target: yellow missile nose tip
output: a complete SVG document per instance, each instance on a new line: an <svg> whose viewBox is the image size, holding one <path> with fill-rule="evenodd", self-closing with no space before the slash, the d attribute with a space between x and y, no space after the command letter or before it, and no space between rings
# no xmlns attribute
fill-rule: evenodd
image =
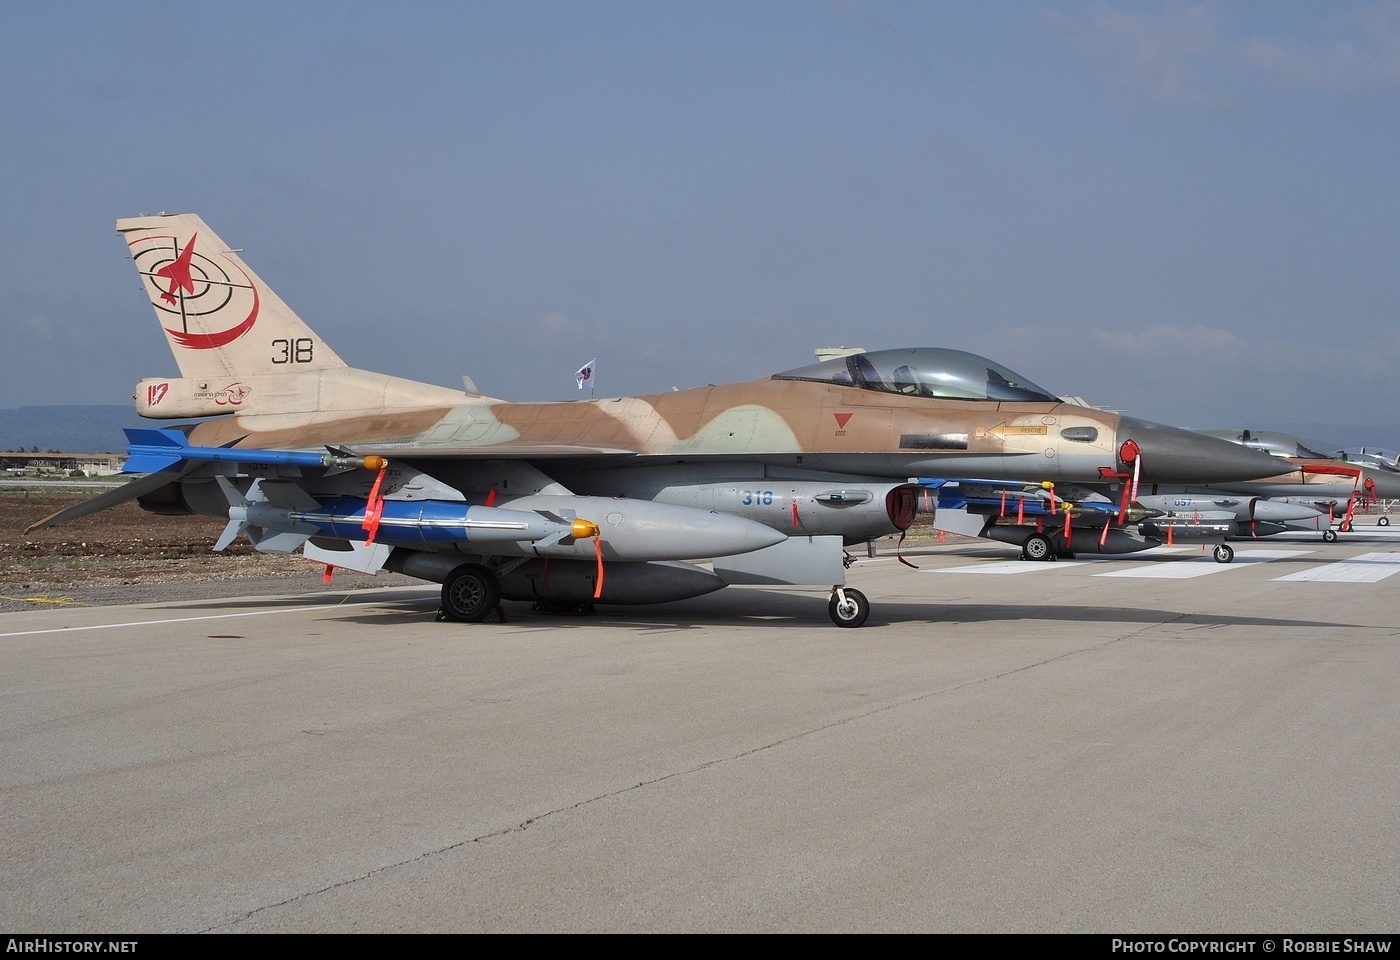
<svg viewBox="0 0 1400 960"><path fill-rule="evenodd" d="M366 470L378 470L383 469L387 466L388 462L386 458L378 456L368 456L364 458L363 465Z"/></svg>
<svg viewBox="0 0 1400 960"><path fill-rule="evenodd" d="M1054 490L1054 482L1048 481L1044 481L1040 484L1043 489L1050 490Z"/></svg>
<svg viewBox="0 0 1400 960"><path fill-rule="evenodd" d="M598 537L600 533L597 524L587 520L577 519L573 523L571 529L571 536L575 539L585 539Z"/></svg>

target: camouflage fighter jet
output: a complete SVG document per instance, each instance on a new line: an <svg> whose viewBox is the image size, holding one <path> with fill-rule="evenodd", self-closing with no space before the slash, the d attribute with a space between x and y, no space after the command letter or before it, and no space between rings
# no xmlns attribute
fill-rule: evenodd
<svg viewBox="0 0 1400 960"><path fill-rule="evenodd" d="M1318 446L1283 433L1245 430L1208 430L1201 433L1271 454L1279 465L1275 475L1247 481L1176 484L1146 483L1127 506L1115 502L1102 485L1064 484L1044 490L1048 485L987 484L974 482L930 483L937 491L936 525L941 529L1022 546L1022 559L1050 560L1069 555L1130 553L1178 541L1214 542L1216 560L1228 564L1235 554L1227 541L1258 538L1291 531L1319 531L1328 543L1351 529L1354 512L1365 504L1400 497L1400 476L1383 455L1329 456ZM1389 517L1381 515L1377 525L1389 525Z"/></svg>
<svg viewBox="0 0 1400 960"><path fill-rule="evenodd" d="M1400 474L1383 462L1353 461L1341 454L1332 455L1322 452L1321 446L1284 433L1245 429L1241 430L1207 430L1202 433L1271 454L1279 463L1280 469L1273 476L1247 481L1212 482L1204 490L1232 493L1271 503L1314 509L1319 518L1283 521L1286 529L1322 530L1324 539L1330 542L1338 538L1334 523L1341 532L1349 532L1354 509L1380 500L1391 501L1400 498ZM1166 486L1160 492L1172 494L1173 488Z"/></svg>
<svg viewBox="0 0 1400 960"><path fill-rule="evenodd" d="M229 520L215 550L246 534L260 551L301 552L319 564L370 573L386 569L442 584L442 617L458 621L483 621L506 599L562 607L663 602L696 596L733 584L818 584L830 587L829 614L838 626L859 626L870 613L865 596L845 586L846 546L906 530L914 517L919 475L1068 481L1137 476L1143 482L1232 481L1276 472L1273 458L1226 441L1070 404L996 363L965 353L931 348L877 351L806 366L757 381L641 396L519 404L442 387L351 368L196 216L128 218L117 223L179 366L180 378L146 378L136 387L136 412L150 419L202 418L192 428L132 431L128 472L144 474L120 488L38 522L47 527L132 499L155 513L195 513Z"/></svg>

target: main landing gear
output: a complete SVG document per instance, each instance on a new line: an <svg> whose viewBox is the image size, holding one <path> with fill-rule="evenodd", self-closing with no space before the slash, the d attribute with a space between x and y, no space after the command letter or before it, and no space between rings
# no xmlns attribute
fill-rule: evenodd
<svg viewBox="0 0 1400 960"><path fill-rule="evenodd" d="M1233 560L1234 556L1233 548L1227 544L1221 543L1214 548L1214 558L1218 563L1227 564Z"/></svg>
<svg viewBox="0 0 1400 960"><path fill-rule="evenodd" d="M454 569L444 582L442 588L440 617L444 620L460 622L481 622L500 608L500 587L496 576L483 565L468 563Z"/></svg>
<svg viewBox="0 0 1400 960"><path fill-rule="evenodd" d="M484 621L494 613L503 623L505 619L500 605L501 593L499 581L493 572L480 564L468 563L453 569L444 582L441 593L441 605L438 615L438 620L471 623ZM862 592L853 588L837 586L833 588L828 607L829 616L837 626L849 628L860 627L867 621L871 608L870 602ZM591 605L571 604L554 604L555 608L566 607L573 611L584 605L591 610Z"/></svg>
<svg viewBox="0 0 1400 960"><path fill-rule="evenodd" d="M1022 559L1034 561L1052 561L1056 559L1056 554L1050 539L1041 533L1033 533L1027 537L1023 544Z"/></svg>

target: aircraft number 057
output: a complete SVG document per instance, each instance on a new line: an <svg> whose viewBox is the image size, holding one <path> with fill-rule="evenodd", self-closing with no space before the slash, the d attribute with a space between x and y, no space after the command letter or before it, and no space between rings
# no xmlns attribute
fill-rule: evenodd
<svg viewBox="0 0 1400 960"><path fill-rule="evenodd" d="M276 339L272 340L273 354L271 362L275 364L289 364L310 363L313 358L313 338L297 338L295 339Z"/></svg>

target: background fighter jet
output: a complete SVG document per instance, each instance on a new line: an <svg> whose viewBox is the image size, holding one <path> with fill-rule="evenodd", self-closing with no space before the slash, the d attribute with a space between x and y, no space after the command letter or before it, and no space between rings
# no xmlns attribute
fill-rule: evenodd
<svg viewBox="0 0 1400 960"><path fill-rule="evenodd" d="M1350 529L1354 511L1373 501L1400 498L1400 473L1390 467L1382 454L1362 463L1320 453L1319 447L1286 434L1245 430L1214 430L1201 433L1272 454L1279 462L1277 475L1248 481L1180 484L1145 484L1126 509L1093 485L1022 485L975 483L929 483L938 489L938 528L1021 546L1024 559L1050 560L1073 553L1126 554L1177 541L1216 542L1215 559L1228 563L1234 555L1226 540L1269 536L1289 531L1319 531L1329 543Z"/></svg>
<svg viewBox="0 0 1400 960"><path fill-rule="evenodd" d="M136 390L137 413L151 419L210 418L190 428L132 431L129 470L147 475L35 524L51 525L134 498L157 513L191 512L229 519L216 550L244 534L262 551L294 552L331 566L372 573L384 568L443 584L442 610L448 620L483 620L503 598L561 605L660 602L695 596L736 583L806 583L832 586L828 612L839 626L859 626L870 612L864 596L844 586L845 545L905 530L913 519L920 475L1068 481L1119 478L1165 483L1230 481L1277 472L1273 458L1226 441L1066 403L1012 371L972 354L924 348L865 353L802 367L763 380L642 396L556 403L514 403L349 367L196 216L125 219L118 223L182 375L144 380Z"/></svg>
<svg viewBox="0 0 1400 960"><path fill-rule="evenodd" d="M1343 532L1349 529L1352 512L1375 502L1400 499L1400 474L1382 463L1352 462L1343 455L1334 456L1321 452L1323 447L1284 433L1245 430L1208 430L1203 433L1269 453L1279 461L1280 468L1275 475L1250 481L1211 482L1206 488L1259 498L1268 498L1269 502L1313 508L1330 522L1326 524L1301 520L1286 521L1288 529L1322 529L1327 539L1336 539L1329 523L1338 522Z"/></svg>

